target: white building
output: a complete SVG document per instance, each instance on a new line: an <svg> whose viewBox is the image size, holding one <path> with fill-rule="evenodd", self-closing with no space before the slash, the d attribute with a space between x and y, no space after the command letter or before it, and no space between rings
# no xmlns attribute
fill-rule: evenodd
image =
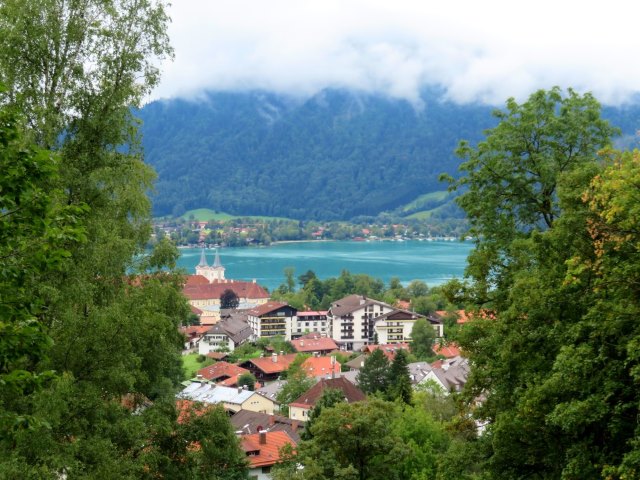
<svg viewBox="0 0 640 480"><path fill-rule="evenodd" d="M374 319L395 310L392 306L380 301L375 300L359 295L350 295L332 303L327 315L329 328L328 332L331 337L343 350L359 350L364 346L374 342L375 332Z"/></svg>

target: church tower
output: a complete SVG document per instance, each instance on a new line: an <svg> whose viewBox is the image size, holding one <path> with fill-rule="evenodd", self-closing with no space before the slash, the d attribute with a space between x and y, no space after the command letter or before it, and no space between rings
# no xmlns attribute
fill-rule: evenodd
<svg viewBox="0 0 640 480"><path fill-rule="evenodd" d="M211 266L209 266L206 258L205 250L203 247L201 254L200 262L196 267L196 275L201 275L205 277L211 284L215 281L224 281L225 279L224 273L226 269L221 265L218 249L216 249L214 264Z"/></svg>

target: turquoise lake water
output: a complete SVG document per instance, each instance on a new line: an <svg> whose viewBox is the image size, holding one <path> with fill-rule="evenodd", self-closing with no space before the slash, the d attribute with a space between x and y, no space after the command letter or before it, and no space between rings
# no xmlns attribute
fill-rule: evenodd
<svg viewBox="0 0 640 480"><path fill-rule="evenodd" d="M261 285L267 287L271 291L284 282L284 268L294 267L296 277L312 269L320 279L324 279L338 276L343 269L355 273L363 273L381 279L387 284L392 277L398 277L404 285L415 279L424 281L430 286L439 285L452 278L462 278L467 256L473 246L473 242L445 241L417 241L411 240L402 242L385 241L367 242L350 242L346 241L281 243L266 247L254 247L220 248L219 252L222 264L225 268L225 275L227 279L248 280L255 279ZM189 273L195 273L195 267L200 259L201 249L181 249L181 257L178 264ZM214 250L210 249L206 251L209 264L213 264Z"/></svg>

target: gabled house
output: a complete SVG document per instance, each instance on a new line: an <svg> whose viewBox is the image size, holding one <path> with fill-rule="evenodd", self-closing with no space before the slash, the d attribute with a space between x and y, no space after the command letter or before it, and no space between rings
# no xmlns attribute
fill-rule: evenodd
<svg viewBox="0 0 640 480"><path fill-rule="evenodd" d="M425 376L420 383L431 381L435 382L445 393L456 392L460 391L466 383L470 369L468 360L462 357L456 357L433 363L432 368Z"/></svg>
<svg viewBox="0 0 640 480"><path fill-rule="evenodd" d="M296 318L297 310L286 303L280 302L270 301L247 311L247 320L249 325L253 331L253 340L262 337L282 336L287 340L291 340L291 331L294 320Z"/></svg>
<svg viewBox="0 0 640 480"><path fill-rule="evenodd" d="M241 364L242 367L247 369L262 383L275 380L286 370L287 370L298 354L278 354L274 353L270 356L265 357L250 359Z"/></svg>
<svg viewBox="0 0 640 480"><path fill-rule="evenodd" d="M377 335L379 343L386 344L403 343L411 340L411 333L415 322L419 319L425 319L426 317L410 310L399 309L396 309L374 318L374 328ZM434 328L437 337L441 337L443 333L442 322L434 318L428 318L427 320Z"/></svg>
<svg viewBox="0 0 640 480"><path fill-rule="evenodd" d="M296 340L292 340L291 343L295 351L299 353L306 353L323 355L328 354L338 349L337 345L333 339L327 337L323 337L318 334L308 334Z"/></svg>
<svg viewBox="0 0 640 480"><path fill-rule="evenodd" d="M254 434L246 435L241 436L241 448L245 451L249 465L249 478L253 480L266 480L271 479L271 468L280 461L280 450L286 445L296 446L296 444L290 436L284 431L276 431L270 432L265 431Z"/></svg>
<svg viewBox="0 0 640 480"><path fill-rule="evenodd" d="M326 389L334 389L339 390L343 393L345 401L351 403L365 400L366 396L359 388L345 378L339 377L340 378L322 379L306 392L289 404L289 417L294 420L307 421L310 411L315 405Z"/></svg>
<svg viewBox="0 0 640 480"><path fill-rule="evenodd" d="M199 379L211 381L217 383L223 382L224 386L233 386L237 385L238 377L244 374L250 373L249 370L227 362L220 361L201 369L197 371L196 376Z"/></svg>
<svg viewBox="0 0 640 480"><path fill-rule="evenodd" d="M205 333L200 340L198 344L198 349L199 353L204 355L221 349L225 349L231 352L240 345L249 341L253 335L253 331L247 322L233 316L228 316L212 326L209 326Z"/></svg>
<svg viewBox="0 0 640 480"><path fill-rule="evenodd" d="M245 435L259 433L259 431L265 431L270 432L283 431L287 433L296 443L300 442L300 434L304 426L304 422L302 422L278 415L272 415L246 410L241 410L230 417L230 420L238 435Z"/></svg>
<svg viewBox="0 0 640 480"><path fill-rule="evenodd" d="M360 350L363 346L374 343L375 337L375 324L374 319L394 310L395 308L383 302L360 295L350 295L332 303L327 315L329 324L328 332L333 340L344 350Z"/></svg>
<svg viewBox="0 0 640 480"><path fill-rule="evenodd" d="M242 388L233 388L215 385L207 382L193 382L176 395L180 399L184 399L198 402L214 404L220 403L224 406L225 410L234 413L243 409L270 414L273 414L276 408L277 402L262 395L257 392L252 391Z"/></svg>

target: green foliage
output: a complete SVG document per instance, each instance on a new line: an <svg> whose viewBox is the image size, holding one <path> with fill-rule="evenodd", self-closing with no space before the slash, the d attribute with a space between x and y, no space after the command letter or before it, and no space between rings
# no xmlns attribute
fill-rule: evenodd
<svg viewBox="0 0 640 480"><path fill-rule="evenodd" d="M433 348L436 337L435 331L426 319L419 319L414 322L411 334L411 352L420 360L431 360L434 356Z"/></svg>
<svg viewBox="0 0 640 480"><path fill-rule="evenodd" d="M288 415L288 404L295 400L312 387L315 383L314 379L307 376L302 367L302 365L309 355L298 354L283 376L288 381L278 393L276 399L280 404L280 411L282 415Z"/></svg>
<svg viewBox="0 0 640 480"><path fill-rule="evenodd" d="M500 115L502 122L477 149L461 146L467 161L462 168L468 175L457 184L468 188L460 203L468 211L477 237L477 248L470 258L468 272L474 282L451 289L464 294L478 308L489 308L495 318L473 320L460 330L460 341L474 366L466 388L469 401L484 394L484 402L475 411L476 417L489 423L481 439L457 442L455 456L465 465L463 478L476 478L480 467L484 478L626 478L637 476L637 417L640 403L637 393L637 314L637 209L638 153L605 152L605 162L597 162L596 151L607 144L614 130L599 118L599 107L591 95L580 96L570 91L565 98L556 90L535 93L525 105L508 102L508 112ZM454 475L456 462L447 463L447 471Z"/></svg>
<svg viewBox="0 0 640 480"><path fill-rule="evenodd" d="M398 350L390 366L388 373L389 381L388 379L387 396L390 400L399 400L406 404L411 403L412 395L412 388L409 369L408 368L408 354L403 350Z"/></svg>
<svg viewBox="0 0 640 480"><path fill-rule="evenodd" d="M357 376L359 388L366 394L382 393L386 393L389 387L389 362L381 349L376 349L367 357Z"/></svg>
<svg viewBox="0 0 640 480"><path fill-rule="evenodd" d="M241 387L246 385L249 391L254 391L255 387L256 379L254 375L250 373L246 373L241 375L238 377L238 386Z"/></svg>
<svg viewBox="0 0 640 480"><path fill-rule="evenodd" d="M341 390L328 388L323 391L321 396L317 401L309 413L305 428L301 435L302 440L309 440L313 438L312 427L314 423L320 416L323 410L335 406L337 403L345 401L344 394Z"/></svg>
<svg viewBox="0 0 640 480"><path fill-rule="evenodd" d="M300 445L298 458L304 465L302 478L311 480L330 479L398 479L403 478L396 465L407 458L407 452L399 437L389 426L393 423L395 412L393 404L376 399L365 402L351 404L340 402L331 408L324 409L311 428L312 439Z"/></svg>

